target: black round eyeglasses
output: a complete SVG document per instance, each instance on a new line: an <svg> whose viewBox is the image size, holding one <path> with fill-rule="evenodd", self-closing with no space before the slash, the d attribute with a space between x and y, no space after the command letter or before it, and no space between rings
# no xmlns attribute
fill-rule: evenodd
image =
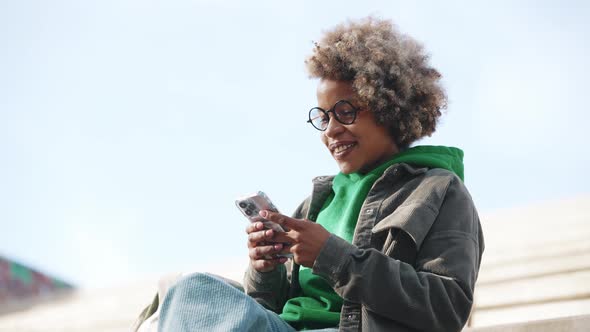
<svg viewBox="0 0 590 332"><path fill-rule="evenodd" d="M307 122L311 124L315 128L321 131L325 131L327 128L330 120L329 113L333 113L334 117L338 122L342 124L347 125L353 124L356 119L357 115L361 110L353 106L349 101L345 100L339 100L332 108L327 111L319 107L312 108L309 112L309 119Z"/></svg>

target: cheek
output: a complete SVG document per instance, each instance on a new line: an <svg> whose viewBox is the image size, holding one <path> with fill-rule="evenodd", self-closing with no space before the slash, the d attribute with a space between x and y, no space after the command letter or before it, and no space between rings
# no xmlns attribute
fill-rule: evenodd
<svg viewBox="0 0 590 332"><path fill-rule="evenodd" d="M376 126L369 128L364 128L363 135L363 140L366 144L365 146L366 150L369 154L380 153L384 151L389 150L393 144L393 141L389 135L386 129Z"/></svg>
<svg viewBox="0 0 590 332"><path fill-rule="evenodd" d="M327 138L323 132L320 136L321 142L325 145L327 146Z"/></svg>

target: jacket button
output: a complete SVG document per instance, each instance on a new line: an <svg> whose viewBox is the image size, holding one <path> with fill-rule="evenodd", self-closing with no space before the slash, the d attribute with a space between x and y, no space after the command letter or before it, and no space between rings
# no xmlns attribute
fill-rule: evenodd
<svg viewBox="0 0 590 332"><path fill-rule="evenodd" d="M366 209L365 212L365 214L370 215L372 215L374 211L373 209Z"/></svg>

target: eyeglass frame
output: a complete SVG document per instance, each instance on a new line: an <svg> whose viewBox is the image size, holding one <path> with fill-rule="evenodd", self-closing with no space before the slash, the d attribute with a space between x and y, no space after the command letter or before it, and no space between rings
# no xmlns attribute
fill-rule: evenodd
<svg viewBox="0 0 590 332"><path fill-rule="evenodd" d="M320 131L326 131L328 127L330 119L331 119L329 113L333 113L334 115L333 117L340 123L344 125L349 125L354 124L355 121L359 112L363 111L363 109L358 108L353 105L350 101L342 99L338 101L327 111L322 108L317 106L310 109L308 114L308 118L307 123L309 123L316 129ZM354 112L353 119L348 123L341 120L335 110L336 106L342 103L348 104ZM318 110L324 113L328 119L327 123L326 128L322 129L319 128L314 125L311 116L311 114L314 110Z"/></svg>

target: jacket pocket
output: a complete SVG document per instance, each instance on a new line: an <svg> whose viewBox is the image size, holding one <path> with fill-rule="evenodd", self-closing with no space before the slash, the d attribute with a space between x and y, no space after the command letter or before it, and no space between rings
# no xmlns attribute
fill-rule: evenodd
<svg viewBox="0 0 590 332"><path fill-rule="evenodd" d="M422 203L415 203L405 204L398 207L394 212L380 220L372 229L372 233L384 236L381 232L387 232L382 248L382 252L389 256L411 264L413 265L416 255L436 218L439 211L426 202Z"/></svg>

